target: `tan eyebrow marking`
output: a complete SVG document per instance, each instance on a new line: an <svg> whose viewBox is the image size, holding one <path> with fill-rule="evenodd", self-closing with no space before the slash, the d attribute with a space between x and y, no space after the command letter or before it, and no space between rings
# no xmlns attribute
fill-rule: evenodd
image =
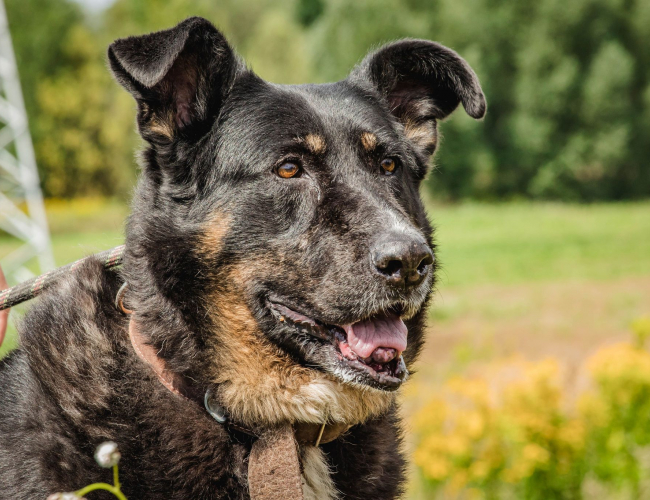
<svg viewBox="0 0 650 500"><path fill-rule="evenodd" d="M169 139L173 139L173 128L168 122L160 121L153 119L149 123L149 129L153 132L164 136Z"/></svg>
<svg viewBox="0 0 650 500"><path fill-rule="evenodd" d="M411 120L407 120L404 127L406 137L423 149L431 153L435 150L437 139L437 132L435 124L431 121L427 121L422 123L417 123Z"/></svg>
<svg viewBox="0 0 650 500"><path fill-rule="evenodd" d="M325 139L321 136L316 134L307 134L302 141L310 151L316 154L324 153L326 146Z"/></svg>
<svg viewBox="0 0 650 500"><path fill-rule="evenodd" d="M361 135L361 141L363 146L366 151L370 151L374 149L377 145L378 141L376 135L369 132L363 132Z"/></svg>

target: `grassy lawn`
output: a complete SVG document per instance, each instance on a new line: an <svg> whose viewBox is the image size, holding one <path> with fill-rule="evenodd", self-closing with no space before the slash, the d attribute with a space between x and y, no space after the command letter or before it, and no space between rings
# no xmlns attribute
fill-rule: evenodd
<svg viewBox="0 0 650 500"><path fill-rule="evenodd" d="M455 375L489 378L494 364L522 358L531 360L554 359L563 367L562 383L567 400L585 384L585 360L600 348L613 342L630 339L630 323L638 317L650 315L650 203L587 205L532 204L431 206L430 214L438 229L439 259L442 264L438 288L430 313L428 341L417 366L417 374L406 387L402 401L405 415L413 415L439 391L443 383ZM430 500L432 494L413 469L407 497L411 500ZM407 433L409 449L415 450L414 434ZM614 498L597 494L585 498Z"/></svg>
<svg viewBox="0 0 650 500"><path fill-rule="evenodd" d="M484 205L472 204L448 207L431 207L430 214L438 229L439 257L442 264L438 288L431 311L429 346L424 358L426 367L440 366L440 361L452 356L460 358L488 357L516 352L534 356L550 354L569 356L600 343L627 334L630 321L643 314L650 314L650 202L594 205L525 204Z"/></svg>
<svg viewBox="0 0 650 500"><path fill-rule="evenodd" d="M441 264L438 286L430 312L428 342L420 361L411 399L416 402L443 379L454 373L464 372L480 363L516 353L534 359L553 356L577 366L596 348L611 341L629 337L629 323L640 316L650 314L650 202L583 205L516 203L506 204L467 204L452 206L429 205L429 213L437 229L438 257Z"/></svg>
<svg viewBox="0 0 650 500"><path fill-rule="evenodd" d="M597 205L529 204L509 204L493 205L469 204L450 207L431 207L429 213L438 230L439 256L442 263L441 286L472 286L486 284L509 284L560 281L575 279L611 280L629 276L650 275L650 203L622 203Z"/></svg>

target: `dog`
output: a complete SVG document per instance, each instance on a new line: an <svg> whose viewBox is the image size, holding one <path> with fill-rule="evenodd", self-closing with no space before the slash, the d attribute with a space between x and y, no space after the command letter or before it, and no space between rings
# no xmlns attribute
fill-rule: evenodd
<svg viewBox="0 0 650 500"><path fill-rule="evenodd" d="M117 40L108 48L108 61L115 78L137 101L137 126L146 146L141 156L142 170L127 223L124 262L120 272L107 271L92 258L40 297L19 326L21 346L0 363L0 499L42 500L54 492L75 490L95 481L111 482L112 471L99 468L92 457L96 445L109 439L119 444L121 489L129 499L228 499L265 498L252 492L252 452L264 433L289 426L299 463L299 487L305 499L393 499L403 494L406 467L396 394L407 379L422 346L426 308L433 289L437 264L432 230L418 192L437 144L438 124L461 104L472 118L483 118L487 105L476 74L457 53L432 41L408 39L390 43L369 54L343 81L328 84L285 86L263 81L239 58L221 33L207 20L191 17L169 30ZM92 492L88 498L113 498L102 492ZM121 309L114 305L119 290Z"/></svg>

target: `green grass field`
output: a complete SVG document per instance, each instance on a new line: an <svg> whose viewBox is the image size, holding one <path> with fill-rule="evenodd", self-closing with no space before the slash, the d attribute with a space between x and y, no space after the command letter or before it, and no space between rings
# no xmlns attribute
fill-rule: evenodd
<svg viewBox="0 0 650 500"><path fill-rule="evenodd" d="M438 229L439 257L442 265L438 289L431 311L429 345L424 357L426 367L440 366L440 360L449 355L461 358L487 357L518 352L533 356L552 355L580 357L580 353L597 344L626 335L631 321L641 315L650 314L650 203L632 203L585 205L541 204L462 205L430 208L430 213Z"/></svg>
<svg viewBox="0 0 650 500"><path fill-rule="evenodd" d="M650 275L650 203L632 203L600 205L523 204L493 205L469 204L450 207L431 207L429 212L438 229L439 255L443 265L442 281L444 286L470 286L484 284L507 284L578 279L610 280L628 276Z"/></svg>

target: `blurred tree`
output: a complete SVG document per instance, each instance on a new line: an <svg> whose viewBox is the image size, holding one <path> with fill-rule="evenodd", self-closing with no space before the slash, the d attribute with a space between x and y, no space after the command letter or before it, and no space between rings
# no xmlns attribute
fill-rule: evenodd
<svg viewBox="0 0 650 500"><path fill-rule="evenodd" d="M5 4L26 107L31 119L38 115L38 106L36 100L36 89L39 81L66 70L68 63L64 50L63 43L72 28L83 20L82 12L78 5L67 0L5 0Z"/></svg>
<svg viewBox="0 0 650 500"><path fill-rule="evenodd" d="M477 70L490 105L486 119L479 125L459 111L442 126L444 140L428 185L438 196L452 199L534 197L576 200L623 199L650 195L650 140L650 3L646 0L549 0L505 2L490 0L254 0L118 0L97 19L89 19L69 0L7 0L7 7L40 168L48 195L65 196L93 193L124 194L133 177L132 149L135 142L132 104L111 80L105 65L105 48L114 38L166 28L191 15L201 15L213 21L260 76L279 83L340 80L373 47L401 37L421 37L436 40L457 50Z"/></svg>
<svg viewBox="0 0 650 500"><path fill-rule="evenodd" d="M41 112L37 124L39 135L35 148L43 170L42 180L46 193L53 196L68 197L82 195L129 196L134 179L133 149L135 140L134 107L130 98L114 84L106 67L102 64L104 47L98 44L93 33L82 25L77 25L69 33L63 46L65 56L71 63L66 71L42 81L37 87L37 97Z"/></svg>
<svg viewBox="0 0 650 500"><path fill-rule="evenodd" d="M297 6L297 14L298 20L303 26L307 27L313 24L323 12L324 8L323 0L299 0Z"/></svg>
<svg viewBox="0 0 650 500"><path fill-rule="evenodd" d="M131 102L116 89L104 65L104 45L98 43L96 34L86 27L87 21L79 4L66 0L5 0L12 37L44 193L48 196L67 197L91 194L116 195L127 196L134 178L133 157L133 115Z"/></svg>
<svg viewBox="0 0 650 500"><path fill-rule="evenodd" d="M320 81L329 81L342 79L365 55L370 50L386 42L399 38L425 36L427 24L421 17L417 18L414 13L405 6L402 0L357 0L353 2L345 0L329 0L323 14L312 26L309 38L317 73L316 78Z"/></svg>
<svg viewBox="0 0 650 500"><path fill-rule="evenodd" d="M482 80L489 106L487 117L479 127L460 112L443 125L444 142L437 160L439 165L429 180L432 190L452 198L478 197L483 198L526 196L585 200L636 197L650 195L650 141L646 141L650 130L650 3L643 0L547 0L502 3L491 0L409 0L402 2L388 0L348 2L331 0L311 31L318 41L313 45L320 75L326 78L342 78L352 62L359 60L371 44L404 36L427 37L452 47L468 60Z"/></svg>

